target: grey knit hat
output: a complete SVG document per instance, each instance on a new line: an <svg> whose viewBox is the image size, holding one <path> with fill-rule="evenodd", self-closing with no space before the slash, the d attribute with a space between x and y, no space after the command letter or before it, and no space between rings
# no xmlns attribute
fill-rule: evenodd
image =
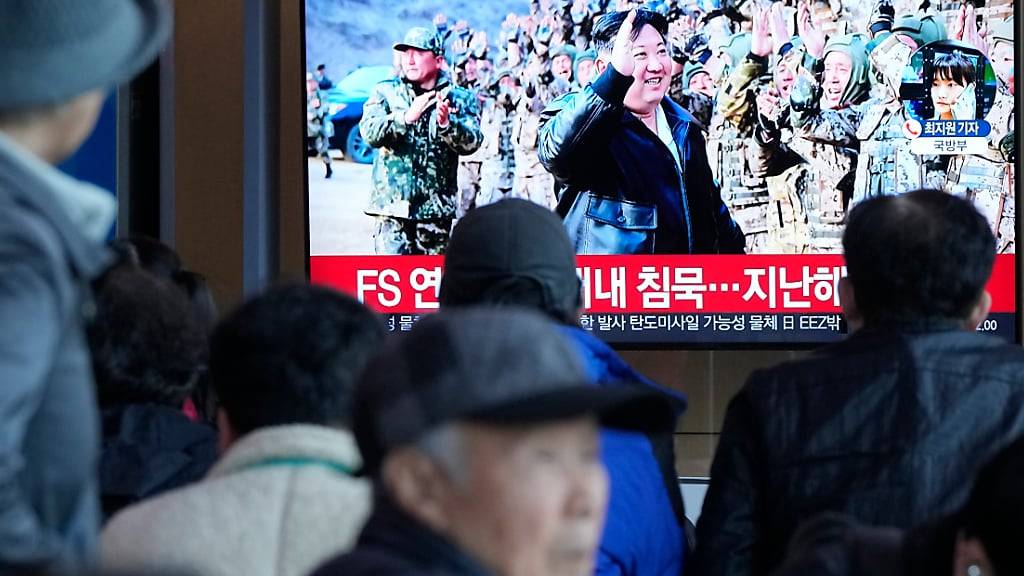
<svg viewBox="0 0 1024 576"><path fill-rule="evenodd" d="M60 103L93 89L110 87L130 79L154 59L169 37L172 17L170 8L165 0L5 0L0 15L0 111Z"/></svg>

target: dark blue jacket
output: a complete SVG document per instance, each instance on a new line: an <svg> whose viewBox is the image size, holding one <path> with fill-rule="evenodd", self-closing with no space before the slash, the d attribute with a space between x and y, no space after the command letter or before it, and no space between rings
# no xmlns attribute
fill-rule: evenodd
<svg viewBox="0 0 1024 576"><path fill-rule="evenodd" d="M682 573L685 558L684 509L676 475L672 440L674 421L672 428L650 434L602 429L602 456L610 478L610 497L606 523L597 560L596 575L678 576ZM580 328L566 327L565 332L577 347L586 366L589 378L598 386L627 385L633 384L657 389L673 400L679 415L685 408L686 402L683 396L663 388L640 375L602 341Z"/></svg>
<svg viewBox="0 0 1024 576"><path fill-rule="evenodd" d="M538 146L539 160L555 177L561 190L558 211L564 219L579 253L663 253L680 254L743 253L745 237L725 206L708 164L705 140L690 114L666 97L661 105L672 131L682 168L681 173L669 148L622 104L633 79L609 67L588 87L555 100L544 112ZM608 236L620 237L621 241L606 242Z"/></svg>

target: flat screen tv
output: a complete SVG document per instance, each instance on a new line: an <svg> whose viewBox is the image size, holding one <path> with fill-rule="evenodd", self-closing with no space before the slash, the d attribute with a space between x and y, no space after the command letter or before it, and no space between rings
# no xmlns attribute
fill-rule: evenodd
<svg viewBox="0 0 1024 576"><path fill-rule="evenodd" d="M807 347L838 340L845 334L837 287L845 272L840 239L850 207L872 196L934 187L970 199L990 223L999 247L989 288L994 306L979 329L1019 343L1016 238L1015 50L1012 0L941 1L892 0L891 11L849 0L656 0L644 3L610 0L304 0L309 279L347 291L386 315L392 331L406 330L422 315L435 311L445 248L452 225L469 210L506 198L525 198L558 212L576 246L584 296L582 326L619 347ZM610 44L600 42L602 14L643 6L664 44L635 42L634 64L645 67L645 80L628 89L609 74ZM576 92L599 98L617 94L618 121L644 143L636 148L564 127ZM630 111L630 98L657 103L649 122ZM738 240L728 218L744 233ZM631 172L611 168L642 165Z"/></svg>

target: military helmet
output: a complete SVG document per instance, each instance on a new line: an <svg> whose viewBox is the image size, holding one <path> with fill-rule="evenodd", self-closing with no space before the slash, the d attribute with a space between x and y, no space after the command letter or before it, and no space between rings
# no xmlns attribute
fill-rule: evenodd
<svg viewBox="0 0 1024 576"><path fill-rule="evenodd" d="M895 23L892 29L892 33L905 35L914 40L918 47L923 46L931 42L947 39L947 32L943 20L933 15L929 15L920 18L907 16L898 18Z"/></svg>

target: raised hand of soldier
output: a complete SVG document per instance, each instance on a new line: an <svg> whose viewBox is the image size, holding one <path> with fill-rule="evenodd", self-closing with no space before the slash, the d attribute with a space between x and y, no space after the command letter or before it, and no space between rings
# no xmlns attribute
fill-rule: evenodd
<svg viewBox="0 0 1024 576"><path fill-rule="evenodd" d="M445 92L438 92L436 95L436 104L437 108L436 113L436 120L438 127L443 128L447 127L449 123L450 115L452 108L450 101L449 101Z"/></svg>
<svg viewBox="0 0 1024 576"><path fill-rule="evenodd" d="M636 13L635 8L628 13L616 35L613 45L611 56L611 63L614 69L621 74L627 76L632 76L635 68L635 61L632 53L633 49L633 38L632 40L633 29Z"/></svg>
<svg viewBox="0 0 1024 576"><path fill-rule="evenodd" d="M895 20L895 8L892 0L877 0L872 11L869 22L869 29L871 37L874 38L883 32L891 30Z"/></svg>
<svg viewBox="0 0 1024 576"><path fill-rule="evenodd" d="M771 84L767 89L759 91L755 99L758 113L768 119L774 122L778 120L780 107L779 106L779 93L775 87Z"/></svg>
<svg viewBox="0 0 1024 576"><path fill-rule="evenodd" d="M432 90L415 97L410 106L406 111L403 117L406 124L413 124L418 121L425 111L436 103L436 92Z"/></svg>
<svg viewBox="0 0 1024 576"><path fill-rule="evenodd" d="M791 34L787 25L784 5L780 2L773 2L767 14L774 53L778 53L781 49L791 38Z"/></svg>
<svg viewBox="0 0 1024 576"><path fill-rule="evenodd" d="M982 36L978 26L976 10L974 4L967 4L962 7L964 18L964 25L961 40L966 43L976 48L987 56L987 45Z"/></svg>
<svg viewBox="0 0 1024 576"><path fill-rule="evenodd" d="M809 1L804 1L799 4L797 22L798 35L803 41L808 53L816 59L821 59L823 55L826 39L823 31L819 28L813 25L811 17L811 6Z"/></svg>
<svg viewBox="0 0 1024 576"><path fill-rule="evenodd" d="M767 12L760 2L754 4L753 9L753 25L751 35L750 52L756 56L765 57L771 54L772 48L772 42L770 36L768 24Z"/></svg>

